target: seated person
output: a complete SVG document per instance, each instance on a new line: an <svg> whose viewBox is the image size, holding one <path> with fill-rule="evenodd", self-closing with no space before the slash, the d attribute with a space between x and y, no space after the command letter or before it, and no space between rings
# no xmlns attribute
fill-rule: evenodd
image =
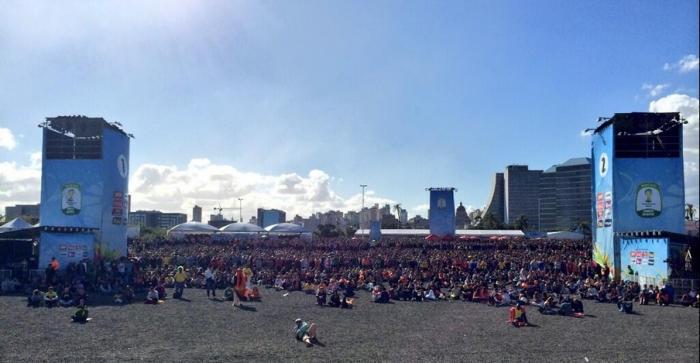
<svg viewBox="0 0 700 363"><path fill-rule="evenodd" d="M572 308L573 303L572 298L568 296L561 302L560 307L558 313L565 316L572 315L573 313L573 306Z"/></svg>
<svg viewBox="0 0 700 363"><path fill-rule="evenodd" d="M425 299L430 301L434 301L438 299L437 298L432 288L430 288L426 291L425 295Z"/></svg>
<svg viewBox="0 0 700 363"><path fill-rule="evenodd" d="M313 294L315 289L313 284L309 282L305 282L303 285L303 291L307 294Z"/></svg>
<svg viewBox="0 0 700 363"><path fill-rule="evenodd" d="M253 286L249 295L249 300L254 301L260 301L261 299L260 291L258 287L257 286Z"/></svg>
<svg viewBox="0 0 700 363"><path fill-rule="evenodd" d="M532 300L530 301L530 305L536 306L540 309L544 309L545 305L545 301L543 300L542 299L539 293L536 293Z"/></svg>
<svg viewBox="0 0 700 363"><path fill-rule="evenodd" d="M72 295L69 288L65 287L59 299L58 304L62 307L68 307L73 305L74 303Z"/></svg>
<svg viewBox="0 0 700 363"><path fill-rule="evenodd" d="M344 295L348 297L352 297L355 295L353 286L352 285L348 283L345 288L345 293Z"/></svg>
<svg viewBox="0 0 700 363"><path fill-rule="evenodd" d="M517 302L515 307L511 307L511 313L513 318L511 322L514 326L519 327L522 325L530 325L527 319L526 312L521 302Z"/></svg>
<svg viewBox="0 0 700 363"><path fill-rule="evenodd" d="M121 289L120 293L123 300L123 303L128 304L132 302L134 298L135 294L133 289L132 289L130 285L126 285Z"/></svg>
<svg viewBox="0 0 700 363"><path fill-rule="evenodd" d="M225 289L224 290L224 296L225 300L229 301L233 301L234 299L234 292L233 288L229 286Z"/></svg>
<svg viewBox="0 0 700 363"><path fill-rule="evenodd" d="M539 310L540 313L547 315L552 315L557 314L556 306L556 302L554 300L553 296L549 296L544 302L542 307Z"/></svg>
<svg viewBox="0 0 700 363"><path fill-rule="evenodd" d="M119 292L118 292L114 295L113 299L114 303L120 305L124 303L123 297L121 293Z"/></svg>
<svg viewBox="0 0 700 363"><path fill-rule="evenodd" d="M574 298L571 305L572 305L572 309L574 313L581 314L585 313L584 312L584 309L582 301L578 298Z"/></svg>
<svg viewBox="0 0 700 363"><path fill-rule="evenodd" d="M316 324L304 321L300 319L296 319L295 324L294 331L296 339L304 342L308 346L312 346L314 341L316 341L317 328Z"/></svg>
<svg viewBox="0 0 700 363"><path fill-rule="evenodd" d="M422 302L424 298L424 295L422 287L418 286L416 286L413 290L413 299L416 301Z"/></svg>
<svg viewBox="0 0 700 363"><path fill-rule="evenodd" d="M146 297L145 304L151 304L155 305L158 304L159 300L159 294L156 289L155 287L151 287Z"/></svg>
<svg viewBox="0 0 700 363"><path fill-rule="evenodd" d="M72 321L74 322L83 323L87 322L88 318L88 311L85 305L85 304L84 300L80 300L77 311L75 313L72 317Z"/></svg>
<svg viewBox="0 0 700 363"><path fill-rule="evenodd" d="M53 290L53 287L49 287L48 290L44 296L44 302L46 306L50 308L56 306L58 302L59 298L57 293Z"/></svg>
<svg viewBox="0 0 700 363"><path fill-rule="evenodd" d="M619 311L622 312L629 314L633 312L633 305L632 301L625 301L621 295L618 299L617 306Z"/></svg>
<svg viewBox="0 0 700 363"><path fill-rule="evenodd" d="M690 296L690 294L683 294L680 300L680 304L683 306L687 307L691 305L692 304L692 300Z"/></svg>
<svg viewBox="0 0 700 363"><path fill-rule="evenodd" d="M452 300L459 300L459 299L461 295L461 289L459 286L455 286L451 289L449 297Z"/></svg>
<svg viewBox="0 0 700 363"><path fill-rule="evenodd" d="M111 294L113 291L111 284L110 284L106 281L101 281L101 282L99 285L99 290L104 294Z"/></svg>
<svg viewBox="0 0 700 363"><path fill-rule="evenodd" d="M158 294L158 299L160 300L164 300L167 296L167 294L165 290L165 286L161 283L159 282L155 289Z"/></svg>
<svg viewBox="0 0 700 363"><path fill-rule="evenodd" d="M663 306L668 306L670 303L670 298L667 292L663 287L657 294L656 299L658 305Z"/></svg>
<svg viewBox="0 0 700 363"><path fill-rule="evenodd" d="M33 291L32 295L28 297L28 306L33 307L37 307L41 306L44 300L43 294L42 294L40 290L37 289L33 290Z"/></svg>
<svg viewBox="0 0 700 363"><path fill-rule="evenodd" d="M342 300L341 298L341 303L340 307L343 309L349 309L352 307L350 298L349 300L347 296L348 295L343 295Z"/></svg>
<svg viewBox="0 0 700 363"><path fill-rule="evenodd" d="M320 307L326 304L326 300L327 296L326 291L324 286L319 285L319 287L317 290L316 295L317 303Z"/></svg>
<svg viewBox="0 0 700 363"><path fill-rule="evenodd" d="M330 295L330 299L329 300L328 305L332 307L340 307L341 303L340 295L339 295L337 290L336 290Z"/></svg>

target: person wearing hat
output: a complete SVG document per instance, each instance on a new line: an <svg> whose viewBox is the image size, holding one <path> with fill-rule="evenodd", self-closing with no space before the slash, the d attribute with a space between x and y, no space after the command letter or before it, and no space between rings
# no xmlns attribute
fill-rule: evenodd
<svg viewBox="0 0 700 363"><path fill-rule="evenodd" d="M299 318L295 319L295 326L294 330L297 340L301 340L309 347L313 345L313 341L316 341L316 335L317 327L315 323L306 322Z"/></svg>
<svg viewBox="0 0 700 363"><path fill-rule="evenodd" d="M178 299L182 297L184 289L186 278L187 280L187 274L184 270L183 266L178 266L177 271L174 276L175 284L175 290L174 297Z"/></svg>

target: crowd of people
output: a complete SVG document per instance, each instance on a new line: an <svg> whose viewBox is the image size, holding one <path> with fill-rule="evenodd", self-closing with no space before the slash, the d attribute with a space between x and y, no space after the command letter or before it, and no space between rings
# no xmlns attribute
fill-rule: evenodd
<svg viewBox="0 0 700 363"><path fill-rule="evenodd" d="M500 306L533 305L542 313L583 313L582 301L587 299L626 306L630 303L667 305L673 302L673 287L640 286L636 281L617 282L608 278L608 267L598 265L591 260L591 241L518 239L478 241L430 241L416 237L389 238L377 242L347 238L338 238L309 241L298 239L265 239L250 241L217 242L202 238L180 242L164 240L149 244L136 242L129 245L129 256L113 261L83 261L62 269L54 259L43 276L28 276L24 283L17 281L3 281L3 288L25 288L31 305L41 304L47 306L72 306L88 301L93 295L113 297L115 303L124 304L132 302L137 295L144 296L145 302L154 304L166 298L166 288L175 288L174 297L181 298L186 288L202 288L216 298L216 290L223 290L224 299L260 299L260 287L289 291L302 291L315 295L318 305L350 308L356 290L366 290L374 303L385 303L392 300L421 301L459 300ZM698 306L697 290L684 293L680 303L689 306Z"/></svg>

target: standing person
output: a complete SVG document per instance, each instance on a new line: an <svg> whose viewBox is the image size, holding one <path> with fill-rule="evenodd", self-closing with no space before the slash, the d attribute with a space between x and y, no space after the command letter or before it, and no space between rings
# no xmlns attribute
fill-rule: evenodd
<svg viewBox="0 0 700 363"><path fill-rule="evenodd" d="M185 282L187 278L187 274L184 270L183 266L178 266L177 271L175 274L174 278L175 282L175 289L174 298L178 299L182 297L184 289Z"/></svg>
<svg viewBox="0 0 700 363"><path fill-rule="evenodd" d="M216 298L215 273L210 265L205 271L204 274L205 279L206 283L206 289L207 297L211 296L210 295L210 290L212 294L212 297Z"/></svg>
<svg viewBox="0 0 700 363"><path fill-rule="evenodd" d="M239 283L240 279L240 277L238 273L234 273L232 277L231 278L231 283L233 286L233 293L232 291L233 298L233 302L232 306L237 307L242 307L242 305L238 294L237 287Z"/></svg>

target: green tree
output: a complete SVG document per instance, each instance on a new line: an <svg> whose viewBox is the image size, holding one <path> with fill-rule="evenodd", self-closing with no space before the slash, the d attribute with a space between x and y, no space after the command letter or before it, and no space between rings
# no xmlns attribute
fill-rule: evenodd
<svg viewBox="0 0 700 363"><path fill-rule="evenodd" d="M527 216L523 215L520 215L517 219L514 224L515 229L517 229L523 231L527 231L529 226L529 222Z"/></svg>
<svg viewBox="0 0 700 363"><path fill-rule="evenodd" d="M486 213L481 217L479 225L479 229L493 230L502 229L504 228L503 223L497 219L492 213Z"/></svg>

